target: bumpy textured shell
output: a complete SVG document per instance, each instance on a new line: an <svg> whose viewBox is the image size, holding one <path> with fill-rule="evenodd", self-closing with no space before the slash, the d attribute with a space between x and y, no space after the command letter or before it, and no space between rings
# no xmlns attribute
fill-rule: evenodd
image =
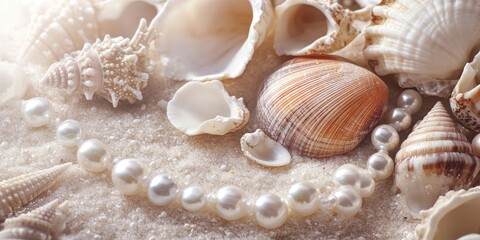
<svg viewBox="0 0 480 240"><path fill-rule="evenodd" d="M388 98L388 89L381 79L369 71L348 62L332 58L325 57L323 58L296 58L286 62L266 80L259 97L256 111L260 128L274 140L305 156L316 157L323 157L345 153L355 148L375 125L381 117Z"/></svg>
<svg viewBox="0 0 480 240"><path fill-rule="evenodd" d="M449 96L465 64L469 62L473 51L477 50L480 45L480 29L477 24L480 20L480 4L476 1L454 0L384 0L380 5L373 8L373 24L366 29L367 46L364 51L376 73L382 76L391 74L397 79L400 86L406 88L415 87L420 91L430 95L445 97Z"/></svg>
<svg viewBox="0 0 480 240"><path fill-rule="evenodd" d="M34 199L53 185L55 181L72 163L67 163L61 165L55 166L48 169L38 171L19 176L0 182L0 222L7 218L9 214L13 213L22 206L26 204Z"/></svg>
<svg viewBox="0 0 480 240"><path fill-rule="evenodd" d="M457 127L441 103L439 101L421 122L401 145L401 149L397 152L395 160L396 164L395 180L397 185L405 196L410 210L415 214L432 206L440 195L446 193L448 190L460 188L468 188L479 183L480 160L475 156L471 145Z"/></svg>

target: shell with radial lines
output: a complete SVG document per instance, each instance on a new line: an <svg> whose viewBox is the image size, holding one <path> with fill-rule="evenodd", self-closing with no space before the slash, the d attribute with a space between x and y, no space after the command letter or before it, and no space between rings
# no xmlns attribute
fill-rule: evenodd
<svg viewBox="0 0 480 240"><path fill-rule="evenodd" d="M31 201L51 187L55 181L72 163L66 163L42 170L26 174L9 179L0 182L0 223L11 214L16 212L16 210Z"/></svg>
<svg viewBox="0 0 480 240"><path fill-rule="evenodd" d="M62 60L52 65L47 72L41 81L43 85L64 89L69 93L80 92L84 94L87 100L91 100L94 94L101 96L111 102L115 108L120 101L128 101L132 103L143 98L141 90L147 86L149 75L153 70L148 54L148 48L150 43L157 31L153 28L148 28L146 20L142 19L136 33L132 39L122 37L112 38L107 34L103 40L98 40L92 44L87 43L82 50L65 56Z"/></svg>
<svg viewBox="0 0 480 240"><path fill-rule="evenodd" d="M320 58L296 58L286 62L266 80L260 94L257 105L256 114L260 128L275 141L293 150L297 151L302 155L316 158L342 154L354 149L377 123L383 112L388 99L388 89L384 82L374 74L363 68L338 58L324 56Z"/></svg>
<svg viewBox="0 0 480 240"><path fill-rule="evenodd" d="M467 188L479 184L480 160L474 154L472 146L456 126L456 125L440 102L438 102L402 144L400 150L397 152L395 160L396 164L395 177L396 184L401 191L405 196L407 204L413 215L415 215L420 211L431 207L439 197L441 195L452 189Z"/></svg>

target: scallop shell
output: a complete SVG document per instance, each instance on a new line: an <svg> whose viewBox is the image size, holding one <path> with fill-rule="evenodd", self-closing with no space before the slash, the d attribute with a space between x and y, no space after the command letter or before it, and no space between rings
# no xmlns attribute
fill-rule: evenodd
<svg viewBox="0 0 480 240"><path fill-rule="evenodd" d="M17 209L31 201L51 187L55 181L72 163L66 163L42 170L22 175L0 182L0 222L7 218L9 214L14 213Z"/></svg>
<svg viewBox="0 0 480 240"><path fill-rule="evenodd" d="M258 100L257 109L257 116L260 128L270 137L281 144L306 156L319 158L346 153L356 147L380 119L388 99L388 89L381 79L369 71L343 60L326 57L320 58L296 58L286 62L266 80Z"/></svg>
<svg viewBox="0 0 480 240"><path fill-rule="evenodd" d="M145 19L142 19L137 31L132 39L120 37L112 38L107 34L102 41L98 39L94 44L87 43L82 50L65 56L62 60L52 65L48 70L44 77L41 81L43 85L64 89L69 93L80 92L84 94L87 100L91 100L94 94L101 96L111 102L115 108L120 100L127 100L131 103L144 99L140 90L146 87L149 78L149 74L153 69L148 56L148 47L156 31L152 28L148 28Z"/></svg>
<svg viewBox="0 0 480 240"><path fill-rule="evenodd" d="M253 55L254 51L264 40L269 33L269 25L273 17L273 9L270 0L225 0L221 1L211 0L198 1L194 0L171 0L166 3L163 11L158 20L158 27L162 34L158 42L157 48L162 57L162 61L165 76L180 80L190 80L199 81L230 78L234 78L240 76Z"/></svg>
<svg viewBox="0 0 480 240"><path fill-rule="evenodd" d="M295 56L328 53L338 50L344 47L354 39L358 35L360 31L352 26L353 20L353 14L347 9L345 9L335 1L327 0L288 0L275 8L277 16L277 22L275 32L274 48L278 55L293 55Z"/></svg>
<svg viewBox="0 0 480 240"><path fill-rule="evenodd" d="M167 116L172 125L188 135L197 135L206 133L216 135L221 135L241 129L248 121L250 114L243 102L243 98L236 98L228 94L224 88L223 84L217 80L202 83L198 82L189 82L176 91L172 99L168 102L167 109Z"/></svg>
<svg viewBox="0 0 480 240"><path fill-rule="evenodd" d="M448 97L460 76L462 69L480 47L480 29L477 24L480 20L480 6L477 1L451 0L440 1L436 0L391 0L383 2L372 10L373 18L372 25L366 29L368 46L363 51L378 75L391 75L398 80L399 85L404 88L416 87L420 91L429 95Z"/></svg>
<svg viewBox="0 0 480 240"><path fill-rule="evenodd" d="M275 167L287 165L291 162L291 156L287 149L267 136L266 136L264 132L258 129L253 133L247 133L243 135L240 141L243 154L249 159L259 164L270 167Z"/></svg>
<svg viewBox="0 0 480 240"><path fill-rule="evenodd" d="M474 155L472 146L456 126L443 106L439 101L402 144L401 149L397 152L395 160L396 164L395 175L396 184L405 196L408 206L414 215L418 213L418 211L426 209L432 206L440 195L452 189L468 188L479 183L480 160Z"/></svg>
<svg viewBox="0 0 480 240"><path fill-rule="evenodd" d="M8 100L13 99L22 99L30 85L26 75L24 71L20 65L14 63L4 62L0 62L0 106L7 102Z"/></svg>

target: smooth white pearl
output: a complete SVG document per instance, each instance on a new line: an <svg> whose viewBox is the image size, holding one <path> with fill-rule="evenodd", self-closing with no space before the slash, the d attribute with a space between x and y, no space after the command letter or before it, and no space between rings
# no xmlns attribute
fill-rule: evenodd
<svg viewBox="0 0 480 240"><path fill-rule="evenodd" d="M205 194L204 190L201 187L197 186L190 186L183 191L181 198L181 203L184 208L188 211L197 211L201 209L206 205Z"/></svg>
<svg viewBox="0 0 480 240"><path fill-rule="evenodd" d="M383 152L378 152L373 154L368 158L367 163L367 169L375 180L382 180L387 178L393 173L394 169L394 162L392 158L387 154Z"/></svg>
<svg viewBox="0 0 480 240"><path fill-rule="evenodd" d="M410 114L414 114L419 111L422 105L422 98L420 94L416 91L411 89L407 89L402 92L399 96L397 102L397 106L406 110L406 112Z"/></svg>
<svg viewBox="0 0 480 240"><path fill-rule="evenodd" d="M338 200L335 196L331 195L327 197L320 197L319 204L320 208L327 211L332 211L334 207L338 204Z"/></svg>
<svg viewBox="0 0 480 240"><path fill-rule="evenodd" d="M46 99L41 97L36 97L28 100L23 101L21 110L23 119L29 126L34 127L39 127L48 124L52 116L52 106L50 102Z"/></svg>
<svg viewBox="0 0 480 240"><path fill-rule="evenodd" d="M142 164L134 159L124 159L113 166L111 177L112 177L112 181L116 188L122 193L126 195L131 195L137 193L141 186L140 182L142 179L144 173Z"/></svg>
<svg viewBox="0 0 480 240"><path fill-rule="evenodd" d="M111 161L112 157L108 146L102 142L96 139L90 139L83 142L80 146L77 152L77 159L81 167L88 171L93 172L101 172L105 170L107 166L107 163Z"/></svg>
<svg viewBox="0 0 480 240"><path fill-rule="evenodd" d="M161 174L154 177L149 184L147 194L150 201L154 204L160 206L166 206L175 200L179 190L176 184L166 175Z"/></svg>
<svg viewBox="0 0 480 240"><path fill-rule="evenodd" d="M65 146L75 146L79 144L82 140L84 136L84 132L79 122L70 119L61 123L57 128L56 134L57 138L60 142L62 144Z"/></svg>
<svg viewBox="0 0 480 240"><path fill-rule="evenodd" d="M217 191L215 195L216 200L214 206L216 211L219 216L226 220L230 221L239 219L243 217L248 214L246 202L244 198L244 192L239 188L235 186L224 186Z"/></svg>
<svg viewBox="0 0 480 240"><path fill-rule="evenodd" d="M478 134L473 138L472 143L473 150L475 155L480 157L480 134Z"/></svg>
<svg viewBox="0 0 480 240"><path fill-rule="evenodd" d="M375 188L375 182L373 178L369 173L368 171L364 170L362 170L362 173L360 179L360 183L358 188L356 188L357 190L363 198L373 195Z"/></svg>
<svg viewBox="0 0 480 240"><path fill-rule="evenodd" d="M286 197L288 207L292 210L292 212L296 213L303 216L309 215L314 213L318 210L319 206L318 201L319 203L319 193L317 189L313 185L309 183L296 183L288 190L287 199Z"/></svg>
<svg viewBox="0 0 480 240"><path fill-rule="evenodd" d="M401 108L394 108L393 110L389 112L387 119L387 120L392 127L394 127L397 131L401 131L405 130L409 128L412 122L412 120L411 115Z"/></svg>
<svg viewBox="0 0 480 240"><path fill-rule="evenodd" d="M362 197L367 197L372 195L374 191L375 187L375 183L372 177L366 170L362 169L355 165L351 164L344 164L337 169L334 175L334 182L340 185L346 185L354 187L360 193Z"/></svg>
<svg viewBox="0 0 480 240"><path fill-rule="evenodd" d="M394 149L398 146L399 142L399 136L397 130L391 126L389 125L384 124L377 126L372 132L371 139L373 146L378 150L385 150L390 151Z"/></svg>
<svg viewBox="0 0 480 240"><path fill-rule="evenodd" d="M286 205L281 198L274 194L268 193L262 195L256 200L255 205L255 219L258 225L265 228L269 229L273 229L277 228L281 226L286 222L288 215L288 209Z"/></svg>
<svg viewBox="0 0 480 240"><path fill-rule="evenodd" d="M331 195L337 199L338 203L333 207L333 211L340 215L346 216L348 217L353 216L359 212L361 208L362 204L362 198L359 192L354 188L350 186L341 186L340 188L334 191Z"/></svg>

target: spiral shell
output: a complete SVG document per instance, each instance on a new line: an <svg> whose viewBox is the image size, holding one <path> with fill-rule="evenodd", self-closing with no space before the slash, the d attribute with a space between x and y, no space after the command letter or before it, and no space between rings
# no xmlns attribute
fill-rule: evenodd
<svg viewBox="0 0 480 240"><path fill-rule="evenodd" d="M286 62L266 80L260 94L256 110L260 128L270 137L281 144L299 152L301 155L318 158L346 153L356 147L380 119L388 99L388 89L381 79L369 71L343 60L326 57L320 58L296 58Z"/></svg>
<svg viewBox="0 0 480 240"><path fill-rule="evenodd" d="M396 164L395 180L397 185L406 198L407 204L413 214L417 214L419 210L427 209L432 206L440 195L446 193L449 189L468 188L479 183L480 160L474 155L472 146L467 140L457 127L441 103L438 102L402 144L401 149L397 152L395 160Z"/></svg>

